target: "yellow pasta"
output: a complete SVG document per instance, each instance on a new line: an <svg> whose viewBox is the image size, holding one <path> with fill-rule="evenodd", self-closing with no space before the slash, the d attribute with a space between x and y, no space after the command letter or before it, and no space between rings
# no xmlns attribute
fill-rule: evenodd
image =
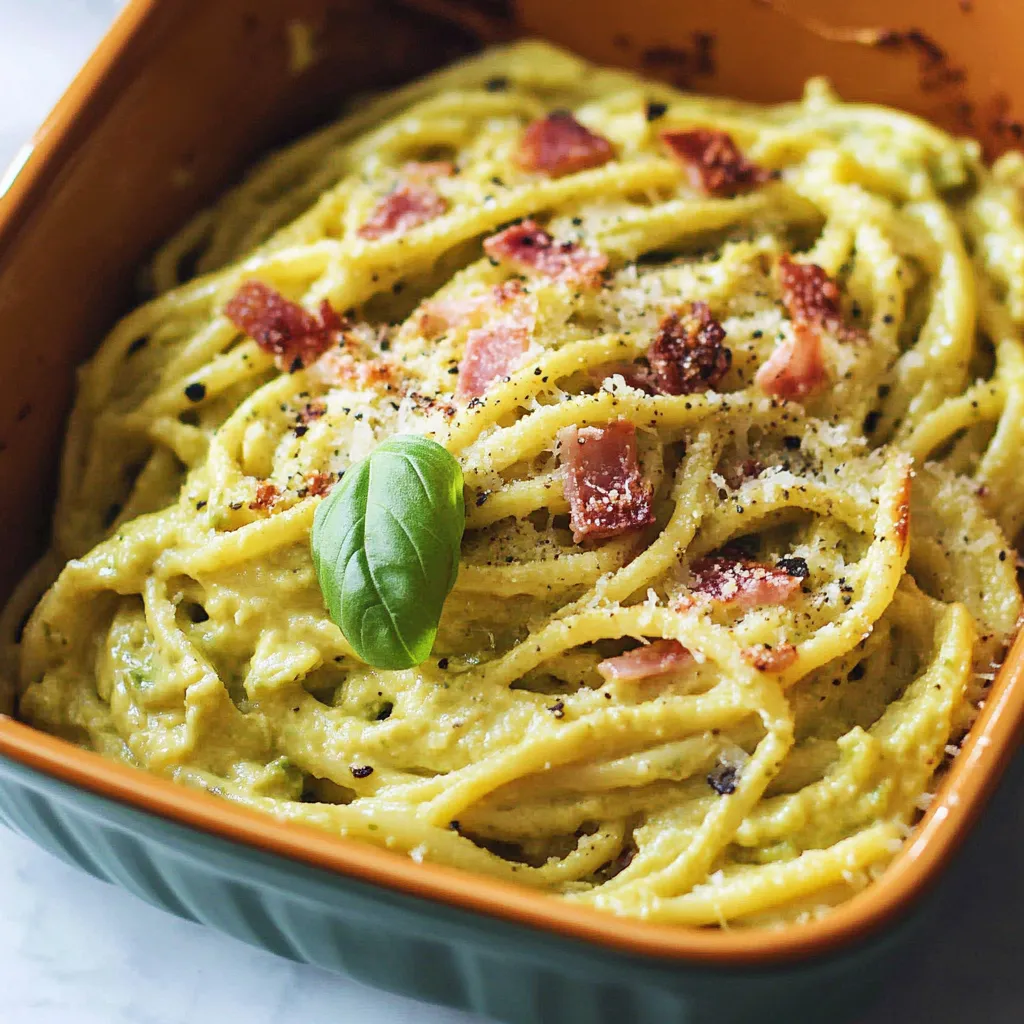
<svg viewBox="0 0 1024 1024"><path fill-rule="evenodd" d="M772 107L687 95L531 41L489 51L379 99L270 158L169 242L150 268L156 295L122 320L83 370L62 464L53 547L4 611L5 662L25 721L114 758L272 814L619 913L690 926L760 925L823 914L883 871L915 823L1007 644L1022 608L1011 541L1024 525L1024 483L1015 461L1024 445L1024 219L1020 157L984 167L977 148L898 111L844 103L816 80L800 102ZM313 514L333 480L394 433L423 433L448 449L464 471L467 519L459 569L429 660L411 669L381 670L364 663L326 612L309 550ZM651 514L635 528L579 543L566 435L559 432L622 425L632 433ZM243 284L256 281L314 313L325 301L347 316L337 345L287 365L225 309ZM730 355L699 388L658 385L653 344L673 318L708 315ZM571 257L595 253L608 268L591 281L484 254L483 241L526 217L541 224ZM603 158L551 172L522 158L525 130L560 110L611 146ZM726 132L755 170L721 189L670 149L661 133ZM520 357L469 398L467 350L513 310L529 339ZM824 371L796 395L766 384L768 370L813 330L823 346ZM429 215L376 233L365 229L414 174L429 174ZM784 278L790 257L838 285L838 311L801 311ZM724 565L784 588L741 600L713 574ZM678 654L663 670L631 676L614 668L628 652Z"/></svg>

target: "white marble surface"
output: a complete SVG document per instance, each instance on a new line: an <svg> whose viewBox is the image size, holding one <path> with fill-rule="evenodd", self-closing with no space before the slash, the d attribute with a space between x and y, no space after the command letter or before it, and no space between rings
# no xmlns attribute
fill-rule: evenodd
<svg viewBox="0 0 1024 1024"><path fill-rule="evenodd" d="M341 1021L365 1024L471 1024L473 1018L381 994L315 969L296 966L146 906L133 897L72 870L15 835L0 829L0 1020L5 1024L219 1024L236 1018L250 1024L324 1024ZM939 918L898 984L884 994L866 1024L1020 1024L1024 1019L1024 764L1019 760L975 837L941 888ZM121 4L115 0L0 0L0 169L54 102Z"/></svg>

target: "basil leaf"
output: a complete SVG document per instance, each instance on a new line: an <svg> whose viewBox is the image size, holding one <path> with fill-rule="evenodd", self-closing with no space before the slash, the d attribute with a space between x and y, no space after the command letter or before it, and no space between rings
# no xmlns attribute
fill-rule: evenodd
<svg viewBox="0 0 1024 1024"><path fill-rule="evenodd" d="M369 665L384 669L403 669L419 664L430 655L445 599L455 583L465 522L462 468L442 446L419 435L397 435L380 444L367 458L349 468L342 479L316 510L312 531L312 553L314 566L329 614L358 655Z"/></svg>

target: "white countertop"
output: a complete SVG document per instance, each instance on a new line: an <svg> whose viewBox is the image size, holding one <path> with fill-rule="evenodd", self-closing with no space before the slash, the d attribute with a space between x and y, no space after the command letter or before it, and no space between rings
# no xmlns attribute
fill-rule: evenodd
<svg viewBox="0 0 1024 1024"><path fill-rule="evenodd" d="M156 910L128 894L71 869L19 837L0 828L0 1020L5 1024L217 1024L236 1019L251 1024L334 1024L341 1021L363 1024L471 1024L474 1018L379 993L316 969L295 965ZM964 854L942 885L940 914L926 944L918 948L900 983L885 993L866 1024L1020 1024L1024 1019L1024 761L1019 760ZM121 4L116 0L0 0L0 169L50 108Z"/></svg>

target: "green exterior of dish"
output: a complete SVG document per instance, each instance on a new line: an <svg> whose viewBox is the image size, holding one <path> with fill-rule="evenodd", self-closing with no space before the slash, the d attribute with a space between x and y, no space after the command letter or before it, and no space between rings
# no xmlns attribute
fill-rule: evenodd
<svg viewBox="0 0 1024 1024"><path fill-rule="evenodd" d="M900 965L900 951L908 946L927 913L927 903L869 940L826 957L777 966L723 968L630 955L415 897L258 851L75 788L9 759L0 758L0 819L53 854L176 915L205 924L281 956L346 974L369 985L421 1000L472 1011L511 1024L841 1024L861 1014L883 982Z"/></svg>

